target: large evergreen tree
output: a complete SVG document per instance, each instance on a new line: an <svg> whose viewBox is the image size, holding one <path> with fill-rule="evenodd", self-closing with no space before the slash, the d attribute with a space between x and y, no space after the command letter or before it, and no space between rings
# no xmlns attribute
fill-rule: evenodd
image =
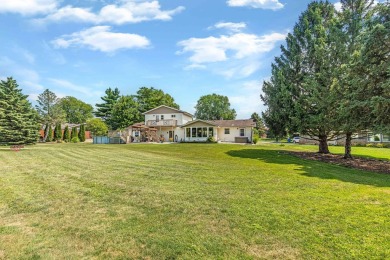
<svg viewBox="0 0 390 260"><path fill-rule="evenodd" d="M113 129L113 127L110 120L113 107L119 98L120 97L120 93L117 87L113 91L110 87L105 92L106 95L100 98L104 101L102 102L104 103L96 104L97 110L94 112L95 116L100 118L104 121L105 121L108 126L112 129Z"/></svg>
<svg viewBox="0 0 390 260"><path fill-rule="evenodd" d="M338 40L344 44L344 53L339 53L343 63L340 67L340 72L339 76L335 81L335 89L338 93L339 98L337 102L338 106L336 118L338 119L336 128L339 127L345 137L345 149L344 158L348 159L352 157L351 152L352 134L364 130L367 126L367 119L371 117L371 112L367 110L368 106L361 106L361 100L366 98L366 94L360 93L359 88L360 71L356 69L355 62L362 46L361 36L366 29L368 21L371 19L374 0L341 0L342 10L338 15L342 24L343 34Z"/></svg>
<svg viewBox="0 0 390 260"><path fill-rule="evenodd" d="M330 2L311 2L307 9L300 17L298 22L294 27L293 32L289 34L286 40L287 45L282 47L282 55L275 59L271 80L263 85L263 99L267 105L271 105L263 117L271 130L276 130L280 133L286 130L290 132L297 131L319 142L319 153L329 153L327 141L332 139L338 133L334 127L336 119L336 104L339 97L334 89L334 80L340 72L341 56L344 52L342 43L338 40L341 36L341 25L336 16L334 7ZM278 112L278 104L281 105Z"/></svg>
<svg viewBox="0 0 390 260"><path fill-rule="evenodd" d="M28 96L23 94L16 81L12 78L7 78L7 81L1 80L0 83L0 145L10 145L33 144L38 140L38 116L27 99Z"/></svg>
<svg viewBox="0 0 390 260"><path fill-rule="evenodd" d="M230 103L228 97L226 96L214 94L209 95L201 96L196 105L195 108L196 109L195 116L197 119L210 120L222 120L220 119L228 120L232 120L236 118L236 111L230 107Z"/></svg>

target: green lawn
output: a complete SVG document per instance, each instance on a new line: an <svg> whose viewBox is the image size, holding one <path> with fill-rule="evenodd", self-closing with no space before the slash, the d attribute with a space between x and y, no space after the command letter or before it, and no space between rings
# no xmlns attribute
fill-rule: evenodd
<svg viewBox="0 0 390 260"><path fill-rule="evenodd" d="M390 160L390 148L363 147L352 147L352 155L358 157L362 157L379 159L384 160ZM318 152L318 145L305 145L289 143L273 143L267 142L268 143L261 142L257 145L265 146L273 149L286 150L297 151L314 152ZM330 152L336 154L344 154L344 146L329 146Z"/></svg>
<svg viewBox="0 0 390 260"><path fill-rule="evenodd" d="M390 259L390 175L378 174L345 168L315 161L307 161L279 152L276 146L268 145L246 146L241 145L205 144L94 145L88 144L54 144L29 147L18 153L5 148L0 148L0 258L23 259L125 258L136 259L196 259L200 258L217 259L255 259Z"/></svg>

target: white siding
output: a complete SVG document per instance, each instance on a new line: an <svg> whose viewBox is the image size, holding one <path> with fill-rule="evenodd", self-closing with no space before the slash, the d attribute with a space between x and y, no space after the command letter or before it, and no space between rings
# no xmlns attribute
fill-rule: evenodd
<svg viewBox="0 0 390 260"><path fill-rule="evenodd" d="M240 137L240 129L244 129L244 137L248 137L249 142L253 141L252 140L252 131L251 127L238 128L236 127L222 127L218 128L218 141L227 142L235 142L235 137ZM230 129L230 133L229 134L225 134L225 128L229 128Z"/></svg>

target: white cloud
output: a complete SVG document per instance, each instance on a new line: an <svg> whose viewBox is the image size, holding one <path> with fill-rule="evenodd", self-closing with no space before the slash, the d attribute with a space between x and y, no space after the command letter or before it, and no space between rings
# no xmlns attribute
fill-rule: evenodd
<svg viewBox="0 0 390 260"><path fill-rule="evenodd" d="M38 23L44 23L48 21L52 21L56 22L61 21L86 22L96 24L108 23L113 24L137 23L145 21L156 20L160 20L164 21L171 20L173 15L182 12L185 8L181 6L171 10L162 10L159 1L145 1L129 0L117 5L113 4L102 7L100 11L95 14L91 9L87 8L74 7L69 5L61 8L43 18L34 20Z"/></svg>
<svg viewBox="0 0 390 260"><path fill-rule="evenodd" d="M338 2L334 3L335 10L336 9L338 12L342 11L342 6L341 2Z"/></svg>
<svg viewBox="0 0 390 260"><path fill-rule="evenodd" d="M237 76L242 77L246 77L254 73L260 66L259 56L272 50L276 45L276 43L285 39L286 34L278 33L273 33L261 36L253 34L237 33L228 35L222 35L218 37L211 36L206 38L192 38L181 41L177 44L183 49L177 52L177 54L190 53L189 61L190 65L186 66L186 69L192 69L203 68L207 65L215 67L213 63L218 63L220 69L215 72L229 78Z"/></svg>
<svg viewBox="0 0 390 260"><path fill-rule="evenodd" d="M57 87L59 87L66 90L70 90L73 92L77 92L87 96L99 96L103 94L102 91L95 91L94 89L77 85L74 84L66 80L60 79L49 78L48 81L52 84L53 84Z"/></svg>
<svg viewBox="0 0 390 260"><path fill-rule="evenodd" d="M145 48L149 46L150 44L149 40L146 37L135 34L121 33L110 32L111 28L110 26L96 26L85 30L68 35L64 35L51 42L57 48L68 48L74 46L84 46L94 50L105 52L114 52L117 50L124 49Z"/></svg>
<svg viewBox="0 0 390 260"><path fill-rule="evenodd" d="M283 4L278 1L280 0L228 0L227 3L229 6L236 7L242 7L246 6L254 8L268 9L275 10L283 8L284 6Z"/></svg>
<svg viewBox="0 0 390 260"><path fill-rule="evenodd" d="M17 13L23 15L29 15L44 14L49 13L55 10L57 6L57 1L55 0L0 0L0 13Z"/></svg>
<svg viewBox="0 0 390 260"><path fill-rule="evenodd" d="M246 23L242 22L238 23L228 22L221 22L217 23L213 26L212 26L207 29L225 29L231 32L240 32L244 29L246 28Z"/></svg>
<svg viewBox="0 0 390 260"><path fill-rule="evenodd" d="M232 107L236 109L237 114L237 118L246 119L244 118L249 118L252 113L256 112L260 114L260 112L265 110L263 103L260 98L262 84L262 80L250 80L248 81L242 81L230 86L231 92L235 92L228 97Z"/></svg>

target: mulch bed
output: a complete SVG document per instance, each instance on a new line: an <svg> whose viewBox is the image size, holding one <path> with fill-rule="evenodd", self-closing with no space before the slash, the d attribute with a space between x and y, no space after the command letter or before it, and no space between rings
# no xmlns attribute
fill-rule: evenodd
<svg viewBox="0 0 390 260"><path fill-rule="evenodd" d="M344 159L342 155L328 154L322 154L310 152L287 152L290 154L297 157L305 159L320 161L333 164L345 166L345 167L359 169L369 171L386 174L390 174L390 161L381 160L358 157L354 157L353 159Z"/></svg>

